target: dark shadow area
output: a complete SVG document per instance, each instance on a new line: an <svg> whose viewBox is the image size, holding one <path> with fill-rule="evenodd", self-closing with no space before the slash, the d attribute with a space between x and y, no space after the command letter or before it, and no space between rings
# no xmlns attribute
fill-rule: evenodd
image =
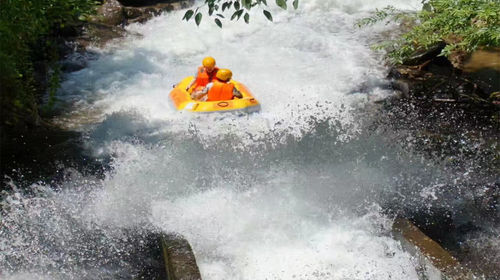
<svg viewBox="0 0 500 280"><path fill-rule="evenodd" d="M106 159L95 159L84 154L84 150L82 146L82 134L79 132L69 131L47 126L40 126L25 130L20 130L12 128L2 128L1 133L0 158L0 173L4 180L6 175L22 188L26 184L31 184L38 181L51 182L57 182L62 179L63 169L70 167L74 168L85 174L90 174L101 176L106 170Z"/></svg>

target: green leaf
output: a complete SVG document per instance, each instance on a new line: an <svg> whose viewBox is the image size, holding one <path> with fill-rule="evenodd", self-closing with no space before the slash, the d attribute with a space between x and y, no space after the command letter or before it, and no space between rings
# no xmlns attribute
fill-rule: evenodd
<svg viewBox="0 0 500 280"><path fill-rule="evenodd" d="M244 18L245 23L249 24L247 23L249 23L249 19L250 17L248 13L245 13Z"/></svg>
<svg viewBox="0 0 500 280"><path fill-rule="evenodd" d="M294 10L295 9L299 8L298 7L298 4L299 0L294 0L293 3Z"/></svg>
<svg viewBox="0 0 500 280"><path fill-rule="evenodd" d="M234 20L237 16L238 11L237 11L233 13L230 19L230 20Z"/></svg>
<svg viewBox="0 0 500 280"><path fill-rule="evenodd" d="M273 20L272 16L270 12L266 10L264 10L263 13L266 17L268 20L272 22Z"/></svg>
<svg viewBox="0 0 500 280"><path fill-rule="evenodd" d="M194 11L190 9L191 10L186 11L186 13L184 15L183 20L185 19L186 21L190 21L188 20L193 16L194 12Z"/></svg>
<svg viewBox="0 0 500 280"><path fill-rule="evenodd" d="M234 4L234 6L235 10L239 10L240 9L240 5L239 1L235 1Z"/></svg>
<svg viewBox="0 0 500 280"><path fill-rule="evenodd" d="M217 18L214 20L217 25L221 28L222 28L222 24L220 20Z"/></svg>
<svg viewBox="0 0 500 280"><path fill-rule="evenodd" d="M276 4L283 9L287 10L285 9L287 9L287 5L285 1L286 0L276 0Z"/></svg>
<svg viewBox="0 0 500 280"><path fill-rule="evenodd" d="M231 16L231 20L234 20L237 16L237 20L239 20L244 10L242 9L240 10L239 10L232 14L234 15Z"/></svg>
<svg viewBox="0 0 500 280"><path fill-rule="evenodd" d="M422 10L430 12L432 11L432 6L428 3L424 3L422 9Z"/></svg>
<svg viewBox="0 0 500 280"><path fill-rule="evenodd" d="M195 17L195 21L197 25L198 27L201 22L202 16L202 15L201 13L197 13Z"/></svg>
<svg viewBox="0 0 500 280"><path fill-rule="evenodd" d="M252 9L251 8L251 4L252 0L242 0L242 3L244 7L248 10Z"/></svg>

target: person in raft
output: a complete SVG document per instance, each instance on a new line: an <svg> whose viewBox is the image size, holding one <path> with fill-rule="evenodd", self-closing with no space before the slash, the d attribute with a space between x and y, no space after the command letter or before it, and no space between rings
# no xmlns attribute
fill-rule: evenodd
<svg viewBox="0 0 500 280"><path fill-rule="evenodd" d="M228 69L219 69L216 75L216 80L208 84L203 90L194 92L191 97L196 100L205 101L217 101L230 100L235 97L242 98L241 92L237 90L233 84L229 82L232 76L232 72Z"/></svg>
<svg viewBox="0 0 500 280"><path fill-rule="evenodd" d="M202 66L198 67L198 70L193 80L186 89L188 91L194 86L193 92L202 90L206 85L216 79L216 75L219 69L216 66L216 60L212 57L205 57L202 62Z"/></svg>

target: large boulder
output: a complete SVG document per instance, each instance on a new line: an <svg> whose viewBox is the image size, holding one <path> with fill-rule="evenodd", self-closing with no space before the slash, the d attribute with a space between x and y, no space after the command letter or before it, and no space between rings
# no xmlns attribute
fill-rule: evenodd
<svg viewBox="0 0 500 280"><path fill-rule="evenodd" d="M186 8L194 4L194 0L185 0L183 1L175 1L177 2L169 1L144 1L149 3L152 2L166 2L164 3L158 3L150 5L144 6L139 6L135 3L137 5L127 5L123 7L123 11L125 19L126 24L138 22L142 23L148 20L165 12L169 12L175 10ZM142 1L135 1L140 2Z"/></svg>
<svg viewBox="0 0 500 280"><path fill-rule="evenodd" d="M491 69L500 72L500 48L493 48L489 49L481 49L474 52L470 55L466 61L464 61L464 65L463 70L467 72L476 72L485 69Z"/></svg>
<svg viewBox="0 0 500 280"><path fill-rule="evenodd" d="M124 37L128 32L123 28L119 26L114 26L105 24L97 23L89 23L84 27L83 34L76 39L80 49L85 51L89 45L94 45L100 47L104 46L105 44L114 39Z"/></svg>
<svg viewBox="0 0 500 280"><path fill-rule="evenodd" d="M464 60L462 68L461 68L467 76L477 84L477 87L486 93L492 101L500 101L496 93L500 92L500 48L491 48L489 49L481 49L474 52Z"/></svg>
<svg viewBox="0 0 500 280"><path fill-rule="evenodd" d="M124 23L125 17L124 19L123 6L119 1L115 0L105 0L101 6L97 9L97 15L91 18L91 22L97 23L115 26Z"/></svg>
<svg viewBox="0 0 500 280"><path fill-rule="evenodd" d="M114 26L125 25L131 23L140 22L142 23L164 12L169 12L175 10L186 8L194 4L194 0L117 0L104 0L102 5L98 9L96 15L90 18L90 22L103 25Z"/></svg>
<svg viewBox="0 0 500 280"><path fill-rule="evenodd" d="M125 6L139 7L150 6L158 4L162 4L169 3L180 2L177 0L178 1L174 0L119 0L120 3Z"/></svg>
<svg viewBox="0 0 500 280"><path fill-rule="evenodd" d="M195 0L155 0L137 1L125 0L104 0L102 4L97 10L97 14L89 19L89 23L83 27L83 33L76 40L80 46L84 49L91 44L102 46L112 39L121 37L127 33L122 27L127 24L138 22L142 23L164 12L168 12L179 9L185 8L193 4ZM69 65L68 70L74 70L80 67L75 65Z"/></svg>

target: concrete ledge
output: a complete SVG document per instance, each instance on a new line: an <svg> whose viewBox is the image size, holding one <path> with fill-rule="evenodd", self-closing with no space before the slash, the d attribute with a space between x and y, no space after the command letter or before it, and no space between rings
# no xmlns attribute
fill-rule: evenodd
<svg viewBox="0 0 500 280"><path fill-rule="evenodd" d="M465 268L448 252L436 242L427 236L408 220L397 218L394 223L392 231L395 239L401 242L402 247L416 258L418 265L417 269L420 279L433 280L461 280L478 279L469 270ZM194 255L191 247L187 240L182 236L177 234L161 234L160 240L165 268L168 280L202 280L201 275Z"/></svg>
<svg viewBox="0 0 500 280"><path fill-rule="evenodd" d="M201 280L201 275L194 255L191 247L187 240L183 236L176 234L161 234L160 240L164 262L168 280Z"/></svg>
<svg viewBox="0 0 500 280"><path fill-rule="evenodd" d="M477 279L473 274L466 269L448 252L436 242L427 236L408 220L404 219L396 219L393 225L393 233L396 240L400 241L404 250L416 257L419 263L417 270L422 279L435 279L460 280ZM428 278L425 274L436 275L435 278Z"/></svg>

